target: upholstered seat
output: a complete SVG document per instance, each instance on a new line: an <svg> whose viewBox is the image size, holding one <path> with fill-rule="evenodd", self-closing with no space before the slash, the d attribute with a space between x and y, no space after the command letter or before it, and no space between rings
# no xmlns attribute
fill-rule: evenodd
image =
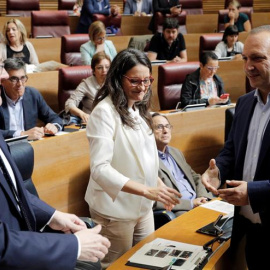
<svg viewBox="0 0 270 270"><path fill-rule="evenodd" d="M104 23L105 27L110 27L112 26L116 29L118 29L118 32L112 34L121 35L121 29L120 31L121 25L121 16L120 14L116 16L112 16L112 15L107 16L102 14L93 14L92 16L92 20L95 21L102 21Z"/></svg>
<svg viewBox="0 0 270 270"><path fill-rule="evenodd" d="M58 11L53 11L49 10L51 11L35 11L31 12L31 27L32 37L35 38L39 36L43 36L60 37L67 34L70 34L70 29L69 24L68 15L67 11L62 10Z"/></svg>
<svg viewBox="0 0 270 270"><path fill-rule="evenodd" d="M175 109L178 102L180 101L181 89L187 75L193 72L199 68L199 62L185 62L181 63L169 63L162 65L158 66L158 94L160 106L160 110L168 110Z"/></svg>
<svg viewBox="0 0 270 270"><path fill-rule="evenodd" d="M90 66L75 66L73 67L69 67L60 69L59 72L58 96L59 110L64 110L66 101L69 97L71 93L75 90L82 80L92 75L92 71Z"/></svg>
<svg viewBox="0 0 270 270"><path fill-rule="evenodd" d="M7 0L6 3L6 13L10 15L13 14L19 15L25 17L30 17L31 15L31 11L37 10L36 11L40 10L40 5L39 0Z"/></svg>
<svg viewBox="0 0 270 270"><path fill-rule="evenodd" d="M72 34L68 35L65 35L61 37L61 63L71 66L78 66L83 65L83 63L81 59L80 46L88 41L89 41L89 35L87 34Z"/></svg>
<svg viewBox="0 0 270 270"><path fill-rule="evenodd" d="M181 0L180 3L181 5L182 3L182 10L186 12L188 14L203 14L203 0Z"/></svg>
<svg viewBox="0 0 270 270"><path fill-rule="evenodd" d="M228 9L223 9L225 10L219 10L218 13L218 21L217 32L223 32L225 30L225 26L224 19L225 17L228 13ZM251 25L252 23L252 19L251 21L253 10L253 8L247 7L242 7L238 10L242 13L245 13L249 18Z"/></svg>
<svg viewBox="0 0 270 270"><path fill-rule="evenodd" d="M201 56L204 52L214 51L217 44L222 40L223 34L221 33L211 33L207 34L204 34L200 36L199 51L199 60Z"/></svg>
<svg viewBox="0 0 270 270"><path fill-rule="evenodd" d="M76 0L58 0L58 10L66 10L73 11L73 8L76 2Z"/></svg>
<svg viewBox="0 0 270 270"><path fill-rule="evenodd" d="M156 12L155 15L155 23L154 21L155 28L155 32L162 32L163 24L165 18L168 17L172 17L172 16L167 14L165 17L161 12ZM179 23L179 32L183 33L181 34L185 34L187 33L186 24L186 15L187 15L186 11L182 11L180 15L174 18L177 18Z"/></svg>

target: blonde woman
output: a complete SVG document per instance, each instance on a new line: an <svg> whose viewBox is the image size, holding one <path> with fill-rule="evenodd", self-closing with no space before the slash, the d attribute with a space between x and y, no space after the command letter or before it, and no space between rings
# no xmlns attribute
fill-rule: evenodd
<svg viewBox="0 0 270 270"><path fill-rule="evenodd" d="M4 42L0 44L0 56L3 61L9 58L20 58L27 64L31 64L38 65L39 63L38 57L33 46L27 39L27 33L25 27L21 21L17 19L10 19L4 24L3 30Z"/></svg>
<svg viewBox="0 0 270 270"><path fill-rule="evenodd" d="M91 24L91 25L89 29L89 35L90 41L82 45L81 44L80 50L83 64L86 65L91 65L91 62L94 54L103 51L109 56L112 61L115 56L116 56L117 52L111 40L106 40L106 30L104 24L100 21L96 21Z"/></svg>

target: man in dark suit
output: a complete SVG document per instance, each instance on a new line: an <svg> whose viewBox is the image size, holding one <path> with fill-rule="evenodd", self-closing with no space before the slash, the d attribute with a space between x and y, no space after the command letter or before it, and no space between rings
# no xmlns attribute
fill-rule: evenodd
<svg viewBox="0 0 270 270"><path fill-rule="evenodd" d="M239 245L245 237L246 242L245 247L246 260L249 270L265 269L269 262L269 249L266 247L261 247L270 244L270 171L269 167L270 163L270 105L269 101L270 85L270 25L254 28L249 34L245 42L243 53L244 69L251 85L255 90L239 98L236 106L234 119L230 133L223 149L220 153L217 158L210 161L210 165L202 177L202 182L208 190L235 205L235 211L231 245L231 254L234 255ZM225 183L228 188L224 187ZM235 259L239 260L239 256Z"/></svg>
<svg viewBox="0 0 270 270"><path fill-rule="evenodd" d="M208 199L212 198L212 194L207 192L201 181L201 176L192 169L186 161L181 151L173 147L168 146L171 139L171 132L172 128L166 116L155 113L152 115L153 121L154 131L159 157L159 176L166 185L167 186L175 189L181 193L180 203L171 210L178 216L202 204L206 203ZM157 201L154 206L154 210L160 210L164 209L164 205Z"/></svg>
<svg viewBox="0 0 270 270"><path fill-rule="evenodd" d="M120 10L118 6L114 5L110 6L109 0L84 0L79 21L77 28L76 33L88 33L89 27L92 22L92 15L95 14L102 14L106 16L112 15L113 16L117 16Z"/></svg>
<svg viewBox="0 0 270 270"><path fill-rule="evenodd" d="M99 234L101 227L99 225L93 229L86 229L86 225L77 216L58 211L28 192L25 188L20 173L9 152L6 143L0 133L0 203L1 207L0 216L0 269L5 270L19 269L26 270L64 270L83 269L96 270L100 269L100 264L98 260L103 258L108 251L110 244L107 238L103 237ZM47 224L53 230L63 231L65 233L40 233ZM0 80L9 78L5 70L0 62Z"/></svg>
<svg viewBox="0 0 270 270"><path fill-rule="evenodd" d="M17 58L10 58L4 61L4 67L9 75L9 78L2 81L3 91L1 91L2 102L2 106L0 109L0 129L4 138L19 137L17 136L28 135L28 140L34 140L39 139L44 136L44 133L55 134L62 129L63 123L62 119L48 106L40 93L36 89L26 86L27 79L25 62ZM36 127L38 119L45 123L45 127Z"/></svg>
<svg viewBox="0 0 270 270"><path fill-rule="evenodd" d="M165 17L168 13L169 14L173 16L177 16L181 14L182 10L181 6L179 4L179 0L152 0L153 11L153 15L149 24L148 29L151 30L154 35L156 30L155 27L155 16L156 12L161 12Z"/></svg>

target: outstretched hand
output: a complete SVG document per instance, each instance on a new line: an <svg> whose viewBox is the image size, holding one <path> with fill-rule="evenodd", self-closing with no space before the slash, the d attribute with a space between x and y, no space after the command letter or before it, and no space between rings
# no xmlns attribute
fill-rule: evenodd
<svg viewBox="0 0 270 270"><path fill-rule="evenodd" d="M220 183L219 174L219 170L217 166L216 165L215 159L211 159L209 163L209 167L202 176L202 182L208 191L212 192L213 194L218 196L219 194L217 188L219 187Z"/></svg>

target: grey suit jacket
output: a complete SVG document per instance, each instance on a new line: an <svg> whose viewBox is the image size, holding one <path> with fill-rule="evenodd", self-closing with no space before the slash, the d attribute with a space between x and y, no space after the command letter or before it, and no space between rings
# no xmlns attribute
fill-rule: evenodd
<svg viewBox="0 0 270 270"><path fill-rule="evenodd" d="M189 165L186 161L182 152L175 148L167 146L169 147L169 151L172 156L185 175L191 186L196 193L196 197L203 197L212 198L212 194L207 192L205 188L201 182L201 175L196 173ZM167 186L175 189L179 191L174 177L164 164L160 158L159 161L159 170L158 175ZM192 209L191 206L190 200L180 199L180 203L175 206L172 211L178 216ZM164 205L160 202L156 202L154 206L154 210L159 210L164 209Z"/></svg>

